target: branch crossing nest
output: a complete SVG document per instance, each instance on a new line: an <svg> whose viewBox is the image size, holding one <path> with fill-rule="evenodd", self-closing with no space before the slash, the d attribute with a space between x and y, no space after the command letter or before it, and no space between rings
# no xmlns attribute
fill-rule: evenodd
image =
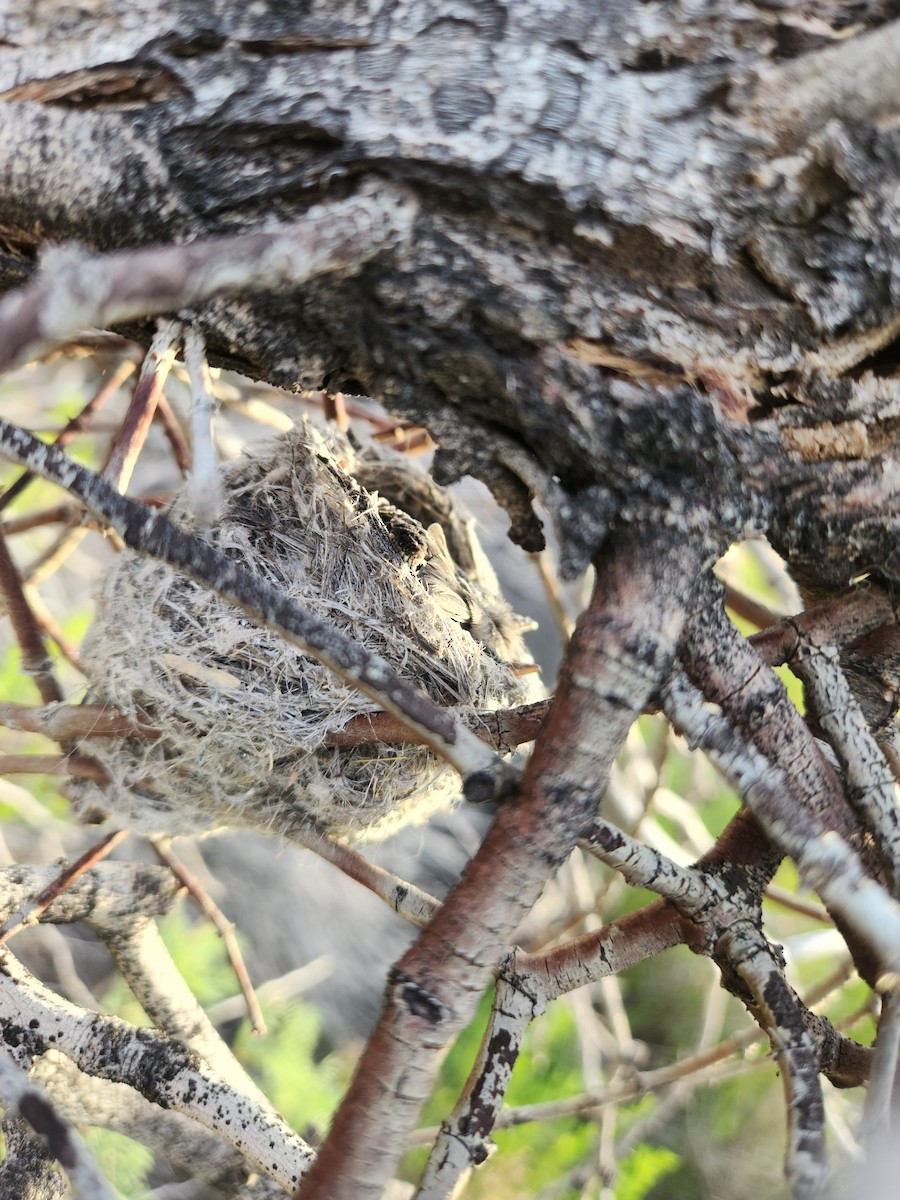
<svg viewBox="0 0 900 1200"><path fill-rule="evenodd" d="M241 612L165 565L125 552L106 579L83 655L91 677L91 700L103 700L130 714L147 713L162 735L157 741L123 740L100 752L90 745L115 781L107 787L79 781L70 790L78 806L103 809L114 820L150 832L195 833L225 826L266 827L286 835L299 823L359 839L385 836L403 823L422 820L458 793L458 776L426 746L328 747L324 740L358 714L373 711L372 702L277 636L256 627ZM520 636L526 624L507 606L471 525L460 516L450 496L404 458L308 425L224 470L225 512L215 528L200 535L378 654L438 704L467 712L510 707L535 698L534 677L522 678L509 664L531 661ZM180 526L195 527L185 493L172 504L171 516Z"/></svg>

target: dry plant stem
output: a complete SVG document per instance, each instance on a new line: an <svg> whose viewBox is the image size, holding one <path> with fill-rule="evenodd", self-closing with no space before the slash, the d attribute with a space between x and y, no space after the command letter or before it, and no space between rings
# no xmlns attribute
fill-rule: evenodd
<svg viewBox="0 0 900 1200"><path fill-rule="evenodd" d="M544 592L559 633L563 649L567 647L574 628L574 623L566 608L562 595L557 571L553 567L548 551L546 549L530 555L538 573Z"/></svg>
<svg viewBox="0 0 900 1200"><path fill-rule="evenodd" d="M50 1046L66 1055L85 1074L128 1084L152 1102L188 1115L223 1138L287 1190L296 1187L312 1156L308 1146L276 1116L224 1081L206 1066L198 1054L180 1042L145 1028L135 1029L118 1019L94 1012L86 1012L53 994L29 974L7 951L0 956L0 1022L16 1024L24 1033L16 1052L24 1059L42 1053Z"/></svg>
<svg viewBox="0 0 900 1200"><path fill-rule="evenodd" d="M27 601L21 576L10 554L5 538L0 533L0 591L21 651L23 671L32 678L45 705L62 701L62 693L53 673L52 664L46 649L40 629Z"/></svg>
<svg viewBox="0 0 900 1200"><path fill-rule="evenodd" d="M730 609L740 618L749 622L759 629L764 630L778 623L779 617L769 609L757 601L730 585L725 585L725 604Z"/></svg>
<svg viewBox="0 0 900 1200"><path fill-rule="evenodd" d="M30 589L35 589L52 577L78 548L88 534L88 528L80 514L76 514L69 526L62 529L51 545L38 555L23 572L23 581Z"/></svg>
<svg viewBox="0 0 900 1200"><path fill-rule="evenodd" d="M784 979L783 972L763 934L746 921L734 925L720 940L720 952L736 970L754 997L756 1011L770 1039L780 1070L785 1093L788 1122L788 1143L785 1162L785 1173L795 1200L820 1200L827 1188L828 1179L824 1135L824 1108L820 1082L817 1047L804 1022L794 994Z"/></svg>
<svg viewBox="0 0 900 1200"><path fill-rule="evenodd" d="M765 890L764 895L767 900L817 921L830 926L831 922L826 910L819 905L802 899L786 889L770 884Z"/></svg>
<svg viewBox="0 0 900 1200"><path fill-rule="evenodd" d="M450 714L438 708L397 675L383 659L368 652L326 622L316 618L239 565L173 525L166 517L114 491L107 483L24 431L0 421L0 452L63 487L82 500L89 509L116 529L130 548L162 560L243 609L252 620L279 633L303 651L315 657L426 738L426 742L460 772L464 780L464 791L468 799L485 800L505 793L513 783L514 771Z"/></svg>
<svg viewBox="0 0 900 1200"><path fill-rule="evenodd" d="M386 905L403 918L420 927L426 927L440 906L440 902L429 894L369 861L358 851L346 844L301 824L285 835L290 840L303 846L330 863L383 900Z"/></svg>
<svg viewBox="0 0 900 1200"><path fill-rule="evenodd" d="M894 778L841 669L838 652L833 646L817 646L804 636L789 663L806 685L807 700L814 709L819 725L837 754L843 768L849 801L858 815L863 828L872 835L894 896L900 896L900 818L894 794Z"/></svg>
<svg viewBox="0 0 900 1200"><path fill-rule="evenodd" d="M651 693L668 674L687 601L702 561L681 546L675 554L670 537L630 530L612 539L591 601L573 637L554 707L538 738L523 779L517 804L502 806L492 828L448 901L390 975L384 1014L363 1055L354 1080L301 1195L303 1200L360 1200L381 1195L431 1083L440 1051L472 1016L482 990L503 955L515 927L536 900L550 873L562 863L592 818L608 772L632 722Z"/></svg>
<svg viewBox="0 0 900 1200"><path fill-rule="evenodd" d="M0 702L0 725L10 729L39 733L56 740L114 737L156 739L160 734L148 723L136 722L129 717L105 705L95 704L78 705L54 704L44 707Z"/></svg>
<svg viewBox="0 0 900 1200"><path fill-rule="evenodd" d="M0 1048L0 1091L7 1113L15 1112L45 1139L49 1151L62 1167L69 1181L76 1200L115 1200L114 1193L76 1130L61 1116L40 1085L30 1079L5 1048Z"/></svg>
<svg viewBox="0 0 900 1200"><path fill-rule="evenodd" d="M222 941L230 964L246 1004L247 1012L253 1032L261 1035L266 1033L266 1025L235 934L235 926L225 916L196 878L171 850L171 844L166 838L150 839L153 850L162 863L170 869L216 930Z"/></svg>
<svg viewBox="0 0 900 1200"><path fill-rule="evenodd" d="M79 413L70 419L53 441L58 448L64 448L80 433L86 430L91 420L136 370L136 363L126 359L117 365L111 374ZM25 471L0 496L0 512L6 509L28 486L35 477L33 473Z"/></svg>
<svg viewBox="0 0 900 1200"><path fill-rule="evenodd" d="M83 667L77 647L67 638L35 587L25 585L25 592L26 598L34 616L43 634L51 640L57 647L61 655L84 675Z"/></svg>
<svg viewBox="0 0 900 1200"><path fill-rule="evenodd" d="M160 323L143 362L135 390L103 471L104 476L117 491L126 492L150 428L158 402L181 342L182 328L178 322L168 321Z"/></svg>
<svg viewBox="0 0 900 1200"><path fill-rule="evenodd" d="M40 733L58 740L65 738L119 737L139 739L155 739L160 736L147 717L146 723L136 723L129 717L108 706L52 704L44 707L0 702L0 724L8 728ZM514 708L478 713L472 721L467 723L480 738L495 749L505 753L522 744L533 741L549 711L552 701L544 700ZM424 740L391 714L381 712L356 716L342 729L329 734L324 744L328 746L352 746L373 744L422 744Z"/></svg>
<svg viewBox="0 0 900 1200"><path fill-rule="evenodd" d="M490 746L505 753L520 745L533 741L551 708L552 700L542 700L518 707L479 713L468 724L474 733ZM344 746L366 745L376 742L384 744L421 744L425 739L419 737L399 720L387 713L374 713L355 716L340 730L335 731L328 736L325 745Z"/></svg>
<svg viewBox="0 0 900 1200"><path fill-rule="evenodd" d="M62 503L38 512L26 513L3 522L0 526L0 531L6 538L37 528L52 524L64 523L69 524L78 517L81 511L81 507L68 503ZM34 478L30 473L26 473L29 478Z"/></svg>
<svg viewBox="0 0 900 1200"><path fill-rule="evenodd" d="M87 871L103 859L128 836L128 831L118 831L108 835L78 858L75 862L58 874L52 882L43 888L27 903L5 920L0 928L0 946L4 943L20 928L27 923L32 923L65 891Z"/></svg>
<svg viewBox="0 0 900 1200"><path fill-rule="evenodd" d="M187 308L218 292L262 288L271 291L294 286L327 272L351 274L374 255L393 246L408 235L417 211L411 194L383 182L365 183L353 197L312 206L299 221L272 231L97 255L70 246L46 253L35 282L9 295L0 306L0 371L43 353L85 326L101 326Z"/></svg>
<svg viewBox="0 0 900 1200"><path fill-rule="evenodd" d="M894 1097L897 1080L898 1058L900 1054L900 991L895 985L884 992L878 1026L872 1071L866 1095L862 1127L869 1153L877 1152L887 1139L895 1136L896 1112Z"/></svg>

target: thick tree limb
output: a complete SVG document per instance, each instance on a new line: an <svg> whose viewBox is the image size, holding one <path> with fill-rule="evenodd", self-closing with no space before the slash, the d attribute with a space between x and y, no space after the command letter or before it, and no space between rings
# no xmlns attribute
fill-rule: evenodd
<svg viewBox="0 0 900 1200"><path fill-rule="evenodd" d="M462 880L411 951L395 967L390 981L385 1012L363 1055L353 1085L336 1118L316 1165L300 1193L304 1200L378 1197L430 1085L438 1051L469 1017L516 924L537 897L550 871L566 857L592 817L599 791L630 723L668 670L693 580L684 576L656 538L650 538L635 552L611 552L590 606L576 630L554 707L538 738L515 806L505 805Z"/></svg>

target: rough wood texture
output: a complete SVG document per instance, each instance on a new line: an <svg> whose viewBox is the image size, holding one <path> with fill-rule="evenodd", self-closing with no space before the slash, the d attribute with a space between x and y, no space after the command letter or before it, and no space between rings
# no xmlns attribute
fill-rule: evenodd
<svg viewBox="0 0 900 1200"><path fill-rule="evenodd" d="M516 0L386 0L385 4L116 2L71 9L13 0L0 17L0 290L31 280L42 246L69 238L120 257L48 254L34 284L0 309L8 355L57 329L43 307L86 273L106 288L98 312L133 322L122 331L149 343L148 315L181 298L175 317L203 335L211 360L281 385L370 393L435 436L440 483L470 472L486 481L510 515L512 537L531 550L543 545L535 498L554 521L567 574L596 562L599 581L527 771L460 884L391 977L385 1013L302 1196L376 1198L390 1178L446 1041L469 1017L490 974L499 970L518 919L580 838L589 835L610 766L635 715L655 700L729 771L751 813L717 849L713 866L729 884L726 905L700 869L683 874L702 901L674 897L683 940L713 959L778 1049L789 1113L788 1172L795 1197L819 1195L825 1173L820 1071L836 1043L799 1004L758 928L761 891L785 851L791 853L836 916L866 980L893 989L900 974L895 815L883 752L896 773L898 527L900 523L900 11L895 0ZM707 573L731 541L762 532L786 558L808 604L824 603L811 641L801 621L772 635L803 658L817 711L807 729L764 664L729 625ZM4 453L119 516L141 550L162 554L296 637L298 615L198 551L196 540L118 496L113 505L89 475L15 430L3 432ZM468 774L471 794L517 783L499 768L466 730L397 691L391 711L418 726ZM860 574L872 575L879 615L850 635L826 604ZM399 198L385 218L338 228L339 251L309 268L339 213L369 212L378 196ZM332 648L331 658L379 696L378 678ZM297 234L300 260L253 271L262 252L278 257ZM849 695L846 719L831 721L821 691ZM895 1059L877 1049L873 1071L889 1093ZM831 738L842 774L813 738ZM831 600L846 619L854 598Z"/></svg>
<svg viewBox="0 0 900 1200"><path fill-rule="evenodd" d="M411 187L422 204L411 240L361 267L358 276L328 275L292 292L220 297L199 312L214 359L288 386L321 385L379 395L438 435L441 478L471 471L485 478L511 511L513 536L533 547L542 537L528 500L539 490L560 526L571 570L589 560L621 509L668 508L673 477L705 491L725 542L752 528L766 530L812 586L832 586L871 566L896 576L896 451L900 204L897 191L900 28L891 2L790 4L522 2L424 0L412 5L307 4L300 13L270 2L244 12L224 3L95 5L67 23L53 6L12 5L0 21L0 76L5 118L0 129L0 280L19 283L43 242L74 237L102 249L252 230L299 217L314 203L352 193L370 176Z"/></svg>

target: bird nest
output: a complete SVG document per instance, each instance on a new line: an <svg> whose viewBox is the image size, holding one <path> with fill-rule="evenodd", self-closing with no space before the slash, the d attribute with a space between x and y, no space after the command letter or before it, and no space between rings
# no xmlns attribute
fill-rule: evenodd
<svg viewBox="0 0 900 1200"><path fill-rule="evenodd" d="M412 745L328 745L329 739L360 713L373 712L373 702L278 636L257 627L236 608L164 564L125 552L105 580L83 654L91 682L91 697L134 715L147 714L161 736L155 741L126 739L97 754L114 782L106 786L83 782L75 790L80 807L99 807L116 820L150 832L193 833L225 826L256 826L287 833L301 824L357 838L384 836L402 823L422 820L458 792L458 776L427 747ZM448 495L402 457L308 426L224 470L225 510L214 528L198 535L384 659L437 703L469 716L535 699L534 684L512 665L530 660L520 636L524 623L511 612L473 532ZM174 501L170 516L183 527L195 527L186 493Z"/></svg>

